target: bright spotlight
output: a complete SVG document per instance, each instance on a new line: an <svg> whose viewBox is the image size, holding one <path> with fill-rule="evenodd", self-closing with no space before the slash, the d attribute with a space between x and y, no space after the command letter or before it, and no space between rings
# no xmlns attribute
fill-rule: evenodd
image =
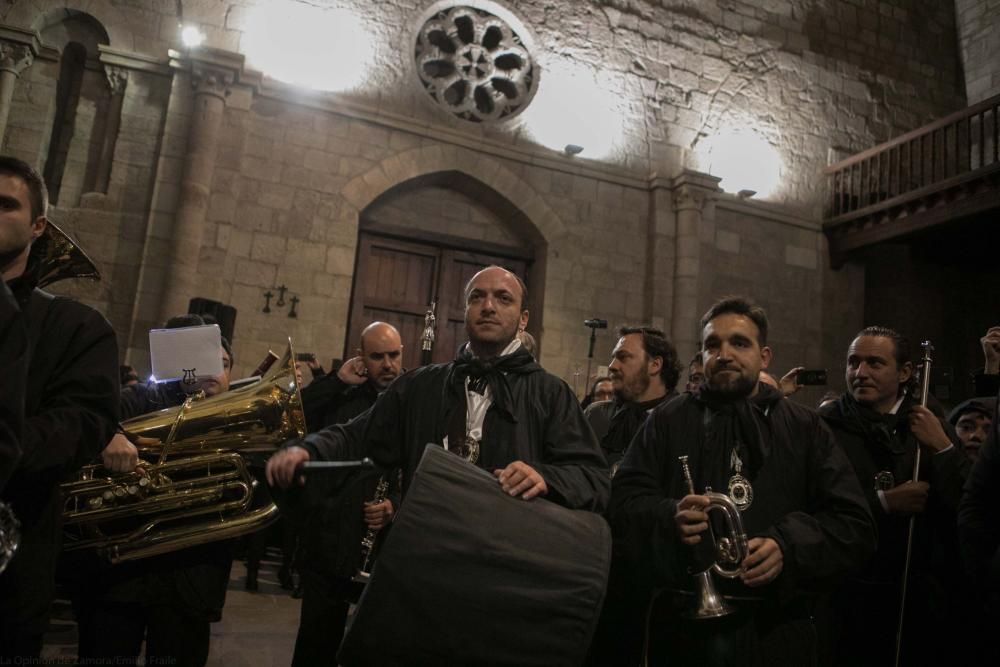
<svg viewBox="0 0 1000 667"><path fill-rule="evenodd" d="M183 44L188 48L196 48L204 42L205 38L205 34L198 28L192 25L186 25L181 27L181 39Z"/></svg>
<svg viewBox="0 0 1000 667"><path fill-rule="evenodd" d="M779 183L783 164L777 149L753 128L755 122L749 119L739 124L724 125L715 135L700 143L695 150L702 169L715 176L721 178L720 187L728 193L753 192L757 198L766 198L774 194Z"/></svg>
<svg viewBox="0 0 1000 667"><path fill-rule="evenodd" d="M558 59L542 66L538 90L533 100L522 115L527 131L534 140L550 149L571 154L569 146L580 147L581 138L585 139L587 157L594 159L611 158L623 142L623 96L616 94L612 79L602 80L600 75L585 64Z"/></svg>
<svg viewBox="0 0 1000 667"><path fill-rule="evenodd" d="M350 10L337 7L320 7L290 0L265 0L258 3L249 14L241 44L241 49L252 67L277 80L319 90L331 91L353 89L366 81L373 54L373 38L360 18Z"/></svg>

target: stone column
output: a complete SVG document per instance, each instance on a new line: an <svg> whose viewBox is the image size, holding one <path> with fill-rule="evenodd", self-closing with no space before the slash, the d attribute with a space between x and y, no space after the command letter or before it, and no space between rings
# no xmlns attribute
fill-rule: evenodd
<svg viewBox="0 0 1000 667"><path fill-rule="evenodd" d="M119 134L125 89L128 81L128 70L122 67L109 65L104 65L105 76L108 83L111 97L108 106L108 116L105 125L100 156L97 169L97 173L92 190L96 192L107 193L110 180L116 142Z"/></svg>
<svg viewBox="0 0 1000 667"><path fill-rule="evenodd" d="M690 170L686 170L673 179L674 205L676 216L676 244L674 282L674 296L671 329L672 341L679 350L697 349L701 346L696 324L702 314L699 310L701 259L700 251L702 226L714 219L713 193L719 191L719 178Z"/></svg>
<svg viewBox="0 0 1000 667"><path fill-rule="evenodd" d="M16 81L22 72L33 63L34 58L38 51L38 43L37 36L32 33L14 32L10 29L5 29L0 36L0 144L6 131Z"/></svg>
<svg viewBox="0 0 1000 667"><path fill-rule="evenodd" d="M178 205L172 232L172 244L168 269L169 278L164 288L160 309L161 321L178 314L186 313L190 299L196 295L197 275L204 226L214 172L219 131L235 74L231 69L192 59L189 75L194 93L188 136L187 151L183 164Z"/></svg>

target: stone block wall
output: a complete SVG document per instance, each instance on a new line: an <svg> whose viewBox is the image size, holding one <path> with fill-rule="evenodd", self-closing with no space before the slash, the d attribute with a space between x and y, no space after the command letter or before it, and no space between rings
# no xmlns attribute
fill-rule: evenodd
<svg viewBox="0 0 1000 667"><path fill-rule="evenodd" d="M856 267L830 272L818 223L823 185L819 172L832 151L857 152L964 105L954 14L945 2L769 0L761 4L719 0L701 3L610 0L522 0L500 3L528 26L544 82L575 71L581 95L571 85L560 103L569 115L602 118L580 140L586 151L572 159L533 134L530 113L496 126L465 123L436 109L414 81L411 38L427 2L333 3L356 11L373 39L374 63L364 84L351 92L317 93L266 80L262 86L237 82L226 102L199 251L196 294L237 306L236 371L252 369L268 347L278 350L287 334L325 359L343 350L360 220L367 214L381 215L379 196L402 184L442 172L460 172L516 207L517 215L496 226L497 208L446 190L424 188L392 203L395 215L453 205L462 219L449 220L440 231L502 244L517 236L535 249L543 364L568 380L585 365L589 333L581 320L601 316L612 325L648 321L674 331L675 300L690 298L705 306L727 286L754 277L747 287L776 313L775 339L792 358L823 364L844 330L861 317L863 276ZM160 305L172 277L169 260L192 118L192 90L183 56L171 64L166 49L177 45L175 4L69 0L65 6L91 14L106 30L110 48L132 56L108 193L80 193L79 206L61 206L56 212L101 266L107 278L100 286L59 286L103 310L119 332L125 353L140 369L145 363L145 331L160 324ZM777 207L708 203L699 229L699 251L692 256L677 245L675 203L669 179L686 168L698 168L702 144L726 123L751 124L772 142L785 160ZM6 150L42 166L51 129L58 64L51 53L38 59L18 80L5 140ZM207 46L239 52L255 2L184 2L184 20L196 22L207 35ZM53 17L34 2L23 0L0 9L0 22L41 30ZM264 291L282 283L301 299L298 319L261 312ZM694 293L676 279L678 262L701 263ZM588 157L587 144L605 133L616 137L612 152ZM604 363L614 341L608 332L594 361ZM820 352L801 343L817 338Z"/></svg>
<svg viewBox="0 0 1000 667"><path fill-rule="evenodd" d="M1000 33L997 29L997 22L1000 15L1000 0L956 0L955 4L968 103L972 104L996 95L1000 95Z"/></svg>

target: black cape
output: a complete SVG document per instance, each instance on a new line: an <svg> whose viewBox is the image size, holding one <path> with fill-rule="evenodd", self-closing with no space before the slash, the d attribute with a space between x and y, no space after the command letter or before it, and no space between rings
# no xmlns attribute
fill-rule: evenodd
<svg viewBox="0 0 1000 667"><path fill-rule="evenodd" d="M0 492L1 494L21 455L21 443L24 414L25 375L27 366L27 333L22 313L13 295L5 283L0 283L0 365L5 376L4 381L0 385Z"/></svg>
<svg viewBox="0 0 1000 667"><path fill-rule="evenodd" d="M41 635L47 626L49 606L53 598L56 561L61 547L61 521L60 482L75 469L95 458L111 438L118 420L118 353L115 334L107 320L94 309L68 298L53 296L34 287L37 265L29 258L29 270L8 284L25 316L29 346L25 386L21 460L4 489L1 498L11 504L22 525L21 547L0 580L0 647L8 635Z"/></svg>
<svg viewBox="0 0 1000 667"><path fill-rule="evenodd" d="M772 537L783 551L783 572L770 584L750 589L737 580L715 580L722 594L758 599L751 622L765 617L770 633L793 620L809 634L785 633L798 638L803 650L817 651L811 623L807 620L817 593L833 588L843 575L860 566L875 549L875 531L870 511L848 461L817 413L782 397L771 388L761 384L753 402L742 400L730 406L731 410L714 410L699 395L683 394L656 409L632 442L614 479L610 512L616 542L623 541L627 554L651 586L690 591L694 582L687 569L697 561L703 566L713 559L701 550L688 549L676 536L674 518L679 500L689 492L677 457L688 455L695 488L700 493L707 486L724 493L731 475L730 458L733 447L738 446L754 491L753 504L741 515L748 537ZM684 650L666 646L670 664L686 664L685 658L699 665L707 645L695 639ZM806 654L790 658L788 646L777 646L777 652L760 651L747 660L775 660L774 664L805 664ZM707 621L694 621L689 629L704 628ZM748 634L756 643L761 625ZM746 638L744 626L734 630ZM674 615L671 628L679 625Z"/></svg>
<svg viewBox="0 0 1000 667"><path fill-rule="evenodd" d="M908 428L907 415L914 402L910 396L903 401L896 415L881 415L859 404L848 393L820 411L852 464L877 524L879 540L877 552L837 592L833 599L834 627L833 647L838 665L875 665L889 663L894 659L902 581L910 521L909 515L889 514L883 508L875 486L875 475L883 471L891 472L896 486L912 479L917 441ZM929 493L925 511L916 518L908 583L902 663L917 665L961 661L968 642L954 646L939 641L938 632L948 634L965 632L955 624L969 612L962 601L967 595L959 561L956 514L962 487L971 465L950 425L941 420L942 428L956 446L942 453L922 453L920 479L929 483Z"/></svg>
<svg viewBox="0 0 1000 667"><path fill-rule="evenodd" d="M548 499L570 508L602 511L606 505L610 486L606 463L592 430L586 421L575 397L566 383L536 366L529 371L507 376L511 415L505 415L495 400L486 413L478 465L489 471L506 466L516 460L524 461L540 472L548 487ZM404 495L427 443L441 444L447 434L455 411L463 409L465 402L464 388L449 381L455 362L422 367L401 375L378 398L372 409L345 425L335 426L287 444L303 446L316 460L345 460L369 456L383 469L401 468ZM528 354L522 349L512 354Z"/></svg>

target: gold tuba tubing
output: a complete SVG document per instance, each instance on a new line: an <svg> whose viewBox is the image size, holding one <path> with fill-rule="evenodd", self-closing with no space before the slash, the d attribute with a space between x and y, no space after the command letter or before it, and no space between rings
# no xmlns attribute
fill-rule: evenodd
<svg viewBox="0 0 1000 667"><path fill-rule="evenodd" d="M189 398L184 405L136 417L122 424L128 435L157 439L157 444L139 447L142 471L119 474L110 473L99 465L84 466L75 480L64 483L64 550L96 549L114 563L140 559L256 531L274 521L279 511L267 494L253 493L259 485L250 467L263 462L286 440L304 435L305 427L291 341L281 361L256 383L206 399Z"/></svg>

